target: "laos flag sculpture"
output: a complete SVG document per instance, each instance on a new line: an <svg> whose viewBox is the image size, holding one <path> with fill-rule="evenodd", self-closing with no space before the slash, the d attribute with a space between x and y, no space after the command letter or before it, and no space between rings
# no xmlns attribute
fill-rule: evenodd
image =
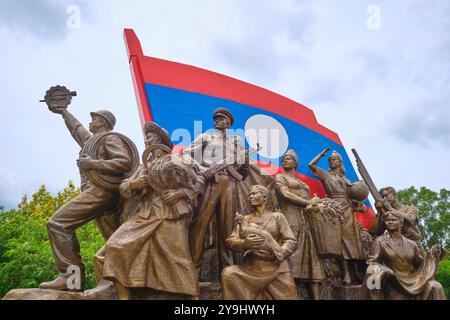
<svg viewBox="0 0 450 320"><path fill-rule="evenodd" d="M263 88L214 72L188 65L160 59L144 55L138 38L132 29L124 29L124 37L128 52L128 57L142 126L146 121L154 121L168 130L175 147L174 152L180 152L185 148L201 133L213 127L213 112L216 108L223 107L231 111L234 117L234 123L231 128L234 135L241 135L248 146L255 148L257 142L261 148L258 152L251 155L264 170L273 176L281 171L281 155L288 149L294 149L299 157L299 165L297 169L297 176L310 186L311 193L323 197L325 192L320 182L313 176L308 164L316 155L327 147L340 153L342 156L347 178L351 181L359 180L340 139L336 133L318 123L312 110L301 104ZM375 216L369 202L365 201L369 211L365 213L356 213L357 218L364 227L369 228ZM328 168L327 158L323 158L318 165L323 168Z"/></svg>

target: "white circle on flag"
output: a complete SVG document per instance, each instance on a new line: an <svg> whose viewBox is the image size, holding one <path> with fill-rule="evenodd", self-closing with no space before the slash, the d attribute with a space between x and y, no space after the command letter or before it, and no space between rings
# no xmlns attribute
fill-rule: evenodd
<svg viewBox="0 0 450 320"><path fill-rule="evenodd" d="M245 124L245 137L250 147L256 149L258 142L261 150L257 153L266 158L273 159L281 157L287 150L289 143L289 139L286 131L282 124L274 118L263 114L258 114L250 117Z"/></svg>

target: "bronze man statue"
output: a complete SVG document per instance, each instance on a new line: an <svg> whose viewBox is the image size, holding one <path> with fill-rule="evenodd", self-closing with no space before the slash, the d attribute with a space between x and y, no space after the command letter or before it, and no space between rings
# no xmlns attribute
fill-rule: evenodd
<svg viewBox="0 0 450 320"><path fill-rule="evenodd" d="M421 243L422 238L419 227L419 217L417 208L399 203L396 191L393 187L389 186L380 189L380 193L382 197L382 200L380 200L375 203L378 213L382 215L387 212L392 211L396 212L396 214L402 217L404 221L402 224L402 228L401 232L403 236L413 241L417 244L419 248L422 248ZM378 229L378 234L376 235L381 235L385 229L384 225L380 225Z"/></svg>
<svg viewBox="0 0 450 320"><path fill-rule="evenodd" d="M227 135L227 131L233 123L234 119L230 111L223 108L214 110L214 125L215 131L211 133L204 133L198 136L183 153L189 155L199 162L208 180L204 191L200 197L198 206L191 225L189 241L194 263L200 269L205 242L206 235L215 214L217 229L212 231L217 233L217 242L219 258L219 269L231 264L233 260L231 253L224 242L233 229L235 212L243 209L243 196L238 184L245 178L249 171L249 160L248 155L245 151L243 141L239 136ZM225 162L230 165L209 176L207 172L211 172L219 164Z"/></svg>
<svg viewBox="0 0 450 320"><path fill-rule="evenodd" d="M89 131L63 106L56 105L49 109L54 113L61 114L69 131L81 148L80 157L77 161L81 177L81 193L58 209L47 224L48 235L57 268L60 274L55 280L41 284L40 289L67 290L83 291L84 281L84 267L80 254L80 246L75 232L78 228L95 219L103 236L107 239L119 225L119 217L110 212L117 212L117 206L119 197L118 184L137 164L134 158L136 150L134 145L125 137L112 131L116 123L116 119L112 113L106 110L91 112L92 121L89 125ZM72 265L81 269L81 283L80 288L67 288L68 270ZM104 218L106 213L108 218Z"/></svg>

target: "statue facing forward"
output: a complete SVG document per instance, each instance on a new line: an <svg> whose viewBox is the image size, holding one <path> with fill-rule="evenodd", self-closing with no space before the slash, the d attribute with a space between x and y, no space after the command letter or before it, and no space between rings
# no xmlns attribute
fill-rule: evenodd
<svg viewBox="0 0 450 320"><path fill-rule="evenodd" d="M288 264L287 258L292 255L296 247L296 240L284 215L279 212L269 212L266 208L269 190L261 185L255 185L250 188L249 201L253 211L249 214L244 216L237 215L239 222L232 233L227 239L227 245L234 251L244 254L242 264L230 266L223 269L221 274L223 295L224 299L231 300L253 300L268 299L279 300L298 299L297 289Z"/></svg>
<svg viewBox="0 0 450 320"><path fill-rule="evenodd" d="M281 212L285 215L298 243L297 247L293 255L289 259L292 275L297 281L305 283L310 299L320 300L320 284L326 277L324 268L319 256L311 233L311 229L307 217L307 207L311 204L309 187L294 175L294 173L298 165L298 155L292 150L288 150L282 158L283 173L279 174L275 177L275 187Z"/></svg>
<svg viewBox="0 0 450 320"><path fill-rule="evenodd" d="M394 210L383 213L383 221L386 228L387 232L375 240L368 261L369 266L367 270L367 274L364 286L364 294L366 299L381 300L445 300L445 295L441 284L434 280L435 275L438 269L439 261L445 256L445 251L438 245L433 246L428 252L420 249L414 241L407 238L401 234L402 226L404 222L404 217Z"/></svg>

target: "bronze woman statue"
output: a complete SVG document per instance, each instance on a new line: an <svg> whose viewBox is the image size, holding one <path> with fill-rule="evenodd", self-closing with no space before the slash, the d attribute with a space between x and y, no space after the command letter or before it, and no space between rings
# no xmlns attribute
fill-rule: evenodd
<svg viewBox="0 0 450 320"><path fill-rule="evenodd" d="M259 300L264 299L277 300L298 299L297 289L288 264L287 259L294 251L296 247L296 240L284 215L278 212L269 212L266 207L269 192L267 188L261 185L255 185L250 188L249 202L252 209L251 213L242 217L232 233L226 240L227 245L233 250L244 254L242 265L234 265L224 268L221 275L223 296L227 300ZM253 231L256 227L259 232Z"/></svg>
<svg viewBox="0 0 450 320"><path fill-rule="evenodd" d="M343 221L341 229L342 257L340 261L342 273L342 281L343 285L352 285L352 279L350 269L351 262L356 270L359 261L365 260L357 221L355 217L352 204L352 200L349 196L351 188L353 184L345 177L345 170L343 166L341 155L335 151L329 156L328 161L330 169L326 171L317 166L318 161L325 156L330 148L326 148L311 161L309 166L315 176L320 179L328 197L339 203L343 211Z"/></svg>
<svg viewBox="0 0 450 320"><path fill-rule="evenodd" d="M439 262L445 254L445 251L438 245L433 246L428 252L421 250L415 242L407 238L401 234L402 225L405 219L395 211L389 211L383 215L384 225L388 232L377 238L374 243L368 261L369 266L364 287L365 298L377 300L381 299L390 300L403 300L407 299L424 300L445 300L445 295L441 284L433 279L438 269Z"/></svg>
<svg viewBox="0 0 450 320"><path fill-rule="evenodd" d="M188 222L192 212L191 202L201 188L201 180L198 169L194 160L178 155L170 155L171 149L165 145L155 144L148 148L151 161L148 166L149 191L144 206L115 232L107 242L105 246L105 256L103 272L103 278L114 281L120 299L131 299L132 288L148 288L166 293L180 295L193 298L198 298L199 292L198 276L189 250L188 233Z"/></svg>
<svg viewBox="0 0 450 320"><path fill-rule="evenodd" d="M309 299L320 300L320 282L326 278L325 271L316 249L311 234L311 230L306 217L306 207L310 202L310 191L308 186L294 175L294 173L298 165L298 155L292 150L288 150L282 159L282 165L284 172L275 176L275 187L281 211L285 216L297 240L297 248L294 253L289 259L292 274L295 280L300 281L305 283L309 294Z"/></svg>

